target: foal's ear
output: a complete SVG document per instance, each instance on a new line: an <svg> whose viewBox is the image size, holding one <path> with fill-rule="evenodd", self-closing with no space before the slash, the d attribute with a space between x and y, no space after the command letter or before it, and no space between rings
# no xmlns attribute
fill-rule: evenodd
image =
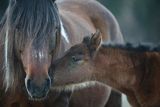
<svg viewBox="0 0 160 107"><path fill-rule="evenodd" d="M96 50L97 52L97 49L101 46L102 38L102 37L99 30L97 30L96 33L92 34L91 38L90 36L88 36L84 37L83 42L85 44L86 44L90 52L91 56L93 56L95 52Z"/></svg>
<svg viewBox="0 0 160 107"><path fill-rule="evenodd" d="M96 33L92 34L92 36L90 40L90 47L91 49L96 51L100 46L102 41L102 37L99 30L97 30Z"/></svg>

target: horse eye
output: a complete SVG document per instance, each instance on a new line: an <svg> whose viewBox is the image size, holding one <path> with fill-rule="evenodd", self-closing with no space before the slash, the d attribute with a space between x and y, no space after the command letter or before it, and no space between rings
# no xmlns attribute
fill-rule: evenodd
<svg viewBox="0 0 160 107"><path fill-rule="evenodd" d="M76 56L72 56L72 60L73 62L77 62L82 60L82 57L78 56L80 57L77 56L76 58Z"/></svg>

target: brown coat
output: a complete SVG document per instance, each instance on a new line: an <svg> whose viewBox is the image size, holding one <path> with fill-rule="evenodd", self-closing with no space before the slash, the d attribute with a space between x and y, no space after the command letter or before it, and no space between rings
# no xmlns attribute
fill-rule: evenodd
<svg viewBox="0 0 160 107"><path fill-rule="evenodd" d="M55 72L55 78L57 78L55 82L57 86L66 85L66 88L77 87L76 84L82 83L87 81L91 83L90 81L98 81L105 84L110 86L126 94L128 99L130 103L133 107L160 107L160 87L159 80L160 70L159 72L160 66L160 46L153 49L149 47L145 46L140 46L136 47L128 45L105 45L100 46L101 40L101 36L97 33L90 38L88 37L84 38L83 43L76 45L71 48L66 52L65 56L56 61L55 65L56 67ZM66 75L66 77L62 79L59 75ZM82 86L79 87L82 88Z"/></svg>

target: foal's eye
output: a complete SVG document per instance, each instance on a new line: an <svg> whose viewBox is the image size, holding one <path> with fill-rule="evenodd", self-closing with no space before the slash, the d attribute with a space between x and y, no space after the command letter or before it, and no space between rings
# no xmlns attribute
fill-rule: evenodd
<svg viewBox="0 0 160 107"><path fill-rule="evenodd" d="M72 61L76 62L80 60L81 60L81 59L75 56L72 56Z"/></svg>
<svg viewBox="0 0 160 107"><path fill-rule="evenodd" d="M72 57L72 62L76 63L80 63L83 59L82 60L83 56L81 55L77 56L72 56L71 59Z"/></svg>

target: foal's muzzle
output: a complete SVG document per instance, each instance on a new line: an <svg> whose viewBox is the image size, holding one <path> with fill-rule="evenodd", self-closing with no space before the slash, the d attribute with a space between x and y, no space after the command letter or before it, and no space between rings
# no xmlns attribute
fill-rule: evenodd
<svg viewBox="0 0 160 107"><path fill-rule="evenodd" d="M27 91L31 98L34 99L42 99L46 97L49 91L51 85L51 81L49 77L48 79L45 79L43 83L41 85L37 85L32 79L26 79L25 82L26 80L26 85Z"/></svg>

